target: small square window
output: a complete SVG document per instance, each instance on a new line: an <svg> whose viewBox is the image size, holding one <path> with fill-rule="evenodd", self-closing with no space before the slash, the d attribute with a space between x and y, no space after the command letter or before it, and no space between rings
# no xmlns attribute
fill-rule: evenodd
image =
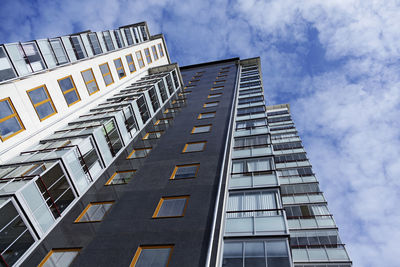
<svg viewBox="0 0 400 267"><path fill-rule="evenodd" d="M87 206L75 221L75 223L90 222L101 222L104 217L114 203L114 201L107 201L105 202L94 202L87 205Z"/></svg>
<svg viewBox="0 0 400 267"><path fill-rule="evenodd" d="M210 132L211 130L211 126L213 125L209 124L211 125L206 125L194 126L191 132L193 134L201 133Z"/></svg>
<svg viewBox="0 0 400 267"><path fill-rule="evenodd" d="M183 153L196 152L203 151L205 149L206 141L203 141L199 142L192 142L185 144L184 148L182 152Z"/></svg>
<svg viewBox="0 0 400 267"><path fill-rule="evenodd" d="M176 197L165 197L161 198L153 215L153 218L180 217L183 217L188 204L189 196L178 196Z"/></svg>
<svg viewBox="0 0 400 267"><path fill-rule="evenodd" d="M216 112L208 112L204 113L200 113L198 116L198 119L201 119L214 118L216 114Z"/></svg>
<svg viewBox="0 0 400 267"><path fill-rule="evenodd" d="M188 164L186 165L179 165L175 166L175 168L170 178L171 179L177 179L194 178L198 175L197 174L200 164Z"/></svg>
<svg viewBox="0 0 400 267"><path fill-rule="evenodd" d="M216 98L221 96L223 94L221 93L214 93L216 94L212 94L208 95L208 98Z"/></svg>
<svg viewBox="0 0 400 267"><path fill-rule="evenodd" d="M172 104L181 103L185 103L186 99L187 98L176 98L178 99L174 99L171 103Z"/></svg>
<svg viewBox="0 0 400 267"><path fill-rule="evenodd" d="M225 80L218 80L214 81L214 84L220 84L225 83Z"/></svg>
<svg viewBox="0 0 400 267"><path fill-rule="evenodd" d="M213 107L218 106L219 102L217 101L215 102L208 102L203 105L204 108Z"/></svg>
<svg viewBox="0 0 400 267"><path fill-rule="evenodd" d="M174 246L172 245L160 245L158 246L141 246L138 248L130 265L130 267L168 267L171 257Z"/></svg>
<svg viewBox="0 0 400 267"><path fill-rule="evenodd" d="M218 79L222 79L228 76L225 74L219 74L216 78L216 79L220 80Z"/></svg>
<svg viewBox="0 0 400 267"><path fill-rule="evenodd" d="M127 184L134 175L136 171L137 170L131 170L129 171L118 171L114 173L106 183L105 185L114 185L123 184Z"/></svg>
<svg viewBox="0 0 400 267"><path fill-rule="evenodd" d="M80 248L71 248L69 249L53 249L49 252L38 266L39 267L43 267L62 266L70 266L75 258L79 254Z"/></svg>
<svg viewBox="0 0 400 267"><path fill-rule="evenodd" d="M150 147L146 147L144 148L136 148L131 152L127 158L127 159L142 158L147 157L150 152L151 152L152 148Z"/></svg>
<svg viewBox="0 0 400 267"><path fill-rule="evenodd" d="M153 131L155 132L150 132L146 133L146 135L141 139L143 140L158 139L160 138L163 133L163 131Z"/></svg>
<svg viewBox="0 0 400 267"><path fill-rule="evenodd" d="M174 118L163 118L158 120L153 124L156 125L163 125L170 124L173 119Z"/></svg>

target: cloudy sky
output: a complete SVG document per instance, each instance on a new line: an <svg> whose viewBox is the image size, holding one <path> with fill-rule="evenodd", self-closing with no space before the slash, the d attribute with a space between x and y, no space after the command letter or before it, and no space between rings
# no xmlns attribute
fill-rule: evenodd
<svg viewBox="0 0 400 267"><path fill-rule="evenodd" d="M23 41L67 34L89 29L93 31L115 28L123 25L147 20L152 34L161 32L165 34L172 60L184 65L237 56L242 58L260 56L262 61L264 85L268 104L290 103L296 125L300 131L307 150L340 230L343 241L346 245L355 266L399 266L400 211L397 207L400 199L400 2L396 0L272 0L268 1L248 0L179 1L175 0L115 1L94 0L40 1L2 0L0 12L0 42Z"/></svg>

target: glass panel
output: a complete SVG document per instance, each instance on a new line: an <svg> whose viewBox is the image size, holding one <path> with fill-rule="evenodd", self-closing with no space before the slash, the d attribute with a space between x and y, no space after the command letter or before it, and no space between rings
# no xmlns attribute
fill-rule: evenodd
<svg viewBox="0 0 400 267"><path fill-rule="evenodd" d="M21 76L31 73L32 71L30 67L24 57L24 53L20 45L18 44L6 44L5 46L7 50L11 60L13 63L20 77Z"/></svg>
<svg viewBox="0 0 400 267"><path fill-rule="evenodd" d="M157 217L161 217L178 216L183 216L184 211L187 199L188 198L181 198L177 199L163 199L162 204L158 213L157 212Z"/></svg>
<svg viewBox="0 0 400 267"><path fill-rule="evenodd" d="M51 102L47 102L37 106L36 105L36 110L40 119L43 119L52 114L55 113L55 110L54 110L52 105Z"/></svg>
<svg viewBox="0 0 400 267"><path fill-rule="evenodd" d="M5 51L3 47L0 47L0 82L6 80L11 79L16 77L14 70L10 62L9 61Z"/></svg>
<svg viewBox="0 0 400 267"><path fill-rule="evenodd" d="M285 241L269 241L266 243L267 251L267 263L268 267L290 267L288 251L287 246L287 242Z"/></svg>
<svg viewBox="0 0 400 267"><path fill-rule="evenodd" d="M51 255L50 256L42 266L45 267L65 267L70 266L73 261L76 257L78 255L79 251L50 251Z"/></svg>
<svg viewBox="0 0 400 267"><path fill-rule="evenodd" d="M113 176L112 180L108 183L106 184L109 185L122 184L126 184L132 179L135 174L135 171L129 171L125 172L118 172Z"/></svg>
<svg viewBox="0 0 400 267"><path fill-rule="evenodd" d="M168 263L169 257L171 252L171 248L161 248L157 249L155 248L147 249L143 248L140 253L139 257L135 265L133 266L138 267L166 267Z"/></svg>
<svg viewBox="0 0 400 267"><path fill-rule="evenodd" d="M65 52L61 42L59 39L51 39L50 42L50 44L53 50L55 55L58 62L58 64L63 64L68 62L68 59Z"/></svg>
<svg viewBox="0 0 400 267"><path fill-rule="evenodd" d="M245 242L245 266L264 267L266 267L265 254L264 246L263 242Z"/></svg>
<svg viewBox="0 0 400 267"><path fill-rule="evenodd" d="M44 87L41 87L29 92L28 93L33 103L36 104L41 102L49 98Z"/></svg>
<svg viewBox="0 0 400 267"><path fill-rule="evenodd" d="M22 46L23 49L28 61L30 64L33 71L39 71L45 69L45 66L43 62L37 47L35 43L31 42L33 43L23 43Z"/></svg>
<svg viewBox="0 0 400 267"><path fill-rule="evenodd" d="M37 40L38 45L44 59L49 69L50 68L57 66L57 62L52 51L50 44L48 40Z"/></svg>
<svg viewBox="0 0 400 267"><path fill-rule="evenodd" d="M241 242L228 242L224 244L223 260L222 265L222 266L227 267L243 267L243 251L242 246L243 246Z"/></svg>
<svg viewBox="0 0 400 267"><path fill-rule="evenodd" d="M80 38L80 36L71 36L71 42L74 48L77 59L82 59L87 57L86 52L84 49L83 43L82 42Z"/></svg>
<svg viewBox="0 0 400 267"><path fill-rule="evenodd" d="M89 40L93 50L94 55L97 55L102 53L102 49L101 48L98 40L97 37L96 33L89 33L88 36Z"/></svg>
<svg viewBox="0 0 400 267"><path fill-rule="evenodd" d="M105 43L108 51L111 51L115 49L114 46L114 45L111 38L109 31L104 31L103 34Z"/></svg>
<svg viewBox="0 0 400 267"><path fill-rule="evenodd" d="M175 174L174 178L177 179L182 178L186 178L195 177L198 168L197 164L196 166L181 166L176 168L178 168Z"/></svg>
<svg viewBox="0 0 400 267"><path fill-rule="evenodd" d="M17 261L34 242L33 238L11 201L4 205L0 210L0 249L1 255L7 264L11 266ZM13 243L16 242L6 250L5 249Z"/></svg>
<svg viewBox="0 0 400 267"><path fill-rule="evenodd" d="M192 152L203 151L205 146L205 142L200 142L202 143L190 143L186 144L184 151L185 152Z"/></svg>
<svg viewBox="0 0 400 267"><path fill-rule="evenodd" d="M2 122L0 122L0 135L2 139L6 138L11 135L21 130L22 128L22 126L16 117L12 117Z"/></svg>

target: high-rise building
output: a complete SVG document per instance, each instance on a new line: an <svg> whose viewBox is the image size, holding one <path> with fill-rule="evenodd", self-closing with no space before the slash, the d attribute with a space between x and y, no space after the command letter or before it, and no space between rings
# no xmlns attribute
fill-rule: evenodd
<svg viewBox="0 0 400 267"><path fill-rule="evenodd" d="M171 62L163 35L150 35L146 23L138 23L103 32L88 31L61 37L0 46L0 260L1 266L229 266L300 267L350 267L351 262L338 234L338 230L321 191L291 117L289 104L265 106L260 58L243 59L235 58L181 67Z"/></svg>

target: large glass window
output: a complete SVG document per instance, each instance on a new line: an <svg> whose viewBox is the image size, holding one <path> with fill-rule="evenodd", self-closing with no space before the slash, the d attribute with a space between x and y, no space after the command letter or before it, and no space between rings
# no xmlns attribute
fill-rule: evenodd
<svg viewBox="0 0 400 267"><path fill-rule="evenodd" d="M75 55L77 59L82 59L87 57L86 50L85 52L84 46L82 42L81 37L77 35L78 36L71 36L70 39L71 42L74 50Z"/></svg>
<svg viewBox="0 0 400 267"><path fill-rule="evenodd" d="M109 31L103 31L103 35L105 44L107 49L107 51L111 51L115 49L114 45L112 41L111 36Z"/></svg>
<svg viewBox="0 0 400 267"><path fill-rule="evenodd" d="M145 48L144 50L146 58L148 64L152 63L151 55L149 49L150 48Z"/></svg>
<svg viewBox="0 0 400 267"><path fill-rule="evenodd" d="M136 71L136 67L133 59L132 54L128 54L130 55L126 55L126 61L127 59L129 69L131 73L135 72Z"/></svg>
<svg viewBox="0 0 400 267"><path fill-rule="evenodd" d="M267 135L261 135L257 136L253 136L240 138L235 138L234 141L234 147L241 147L258 146L267 145L269 142L269 136Z"/></svg>
<svg viewBox="0 0 400 267"><path fill-rule="evenodd" d="M101 47L96 33L88 33L88 38L90 42L92 50L94 55L97 55L102 53L102 49Z"/></svg>
<svg viewBox="0 0 400 267"><path fill-rule="evenodd" d="M57 39L50 39L49 41L54 53L57 60L58 64L64 64L68 62L69 61L67 57L66 53L63 47L60 39L56 38Z"/></svg>
<svg viewBox="0 0 400 267"><path fill-rule="evenodd" d="M109 67L108 63L104 63L99 66L101 72L106 86L108 86L115 82L114 81Z"/></svg>
<svg viewBox="0 0 400 267"><path fill-rule="evenodd" d="M87 205L87 206L80 215L75 221L76 223L81 222L97 222L102 221L102 220L111 207L113 205L114 201L109 201L105 202L94 202Z"/></svg>
<svg viewBox="0 0 400 267"><path fill-rule="evenodd" d="M119 49L120 48L121 48L125 46L120 32L119 30L115 30L113 31L114 33L115 39Z"/></svg>
<svg viewBox="0 0 400 267"><path fill-rule="evenodd" d="M287 241L283 240L269 240L267 241L249 241L227 242L224 243L223 261L222 264L223 267L230 267L234 266L247 267L290 267L289 254L287 246Z"/></svg>
<svg viewBox="0 0 400 267"><path fill-rule="evenodd" d="M177 179L194 178L198 175L197 174L200 164L188 164L186 165L178 165L175 167L170 179Z"/></svg>
<svg viewBox="0 0 400 267"><path fill-rule="evenodd" d="M165 197L161 198L153 215L153 218L170 217L183 217L186 209L189 198L189 196L179 196L175 197Z"/></svg>
<svg viewBox="0 0 400 267"><path fill-rule="evenodd" d="M152 51L154 60L158 60L159 59L158 54L156 48L156 46L154 45L152 46L151 47Z"/></svg>
<svg viewBox="0 0 400 267"><path fill-rule="evenodd" d="M125 28L123 29L125 34L128 45L132 45L134 43L133 40L132 35L129 28Z"/></svg>
<svg viewBox="0 0 400 267"><path fill-rule="evenodd" d="M141 246L138 248L130 265L132 267L168 267L170 260L172 252L174 245L167 245L165 246Z"/></svg>
<svg viewBox="0 0 400 267"><path fill-rule="evenodd" d="M144 125L147 122L150 117L147 105L146 104L144 96L142 96L137 100L137 104L139 109L139 111Z"/></svg>
<svg viewBox="0 0 400 267"><path fill-rule="evenodd" d="M66 267L71 265L73 261L79 253L80 249L78 248L74 248L72 249L53 249L49 252L38 266L39 267Z"/></svg>
<svg viewBox="0 0 400 267"><path fill-rule="evenodd" d="M99 90L96 79L95 80L94 74L91 68L81 72L82 76L87 88L89 95L91 95Z"/></svg>
<svg viewBox="0 0 400 267"><path fill-rule="evenodd" d="M0 82L6 80L11 79L16 77L16 75L12 66L9 60L3 47L0 47Z"/></svg>
<svg viewBox="0 0 400 267"><path fill-rule="evenodd" d="M57 113L56 109L54 105L47 89L45 85L41 85L41 86L35 88L27 91L27 93L33 105L40 120L41 121L42 121Z"/></svg>
<svg viewBox="0 0 400 267"><path fill-rule="evenodd" d="M123 66L121 58L118 58L114 60L114 64L118 74L120 80L121 79L123 78L126 77L125 71Z"/></svg>
<svg viewBox="0 0 400 267"><path fill-rule="evenodd" d="M58 82L64 96L68 106L70 106L80 101L80 97L75 85L74 80L73 82L72 76L68 76L58 80Z"/></svg>
<svg viewBox="0 0 400 267"><path fill-rule="evenodd" d="M255 119L257 120L252 120L240 121L236 122L236 130L239 130L246 129L246 130L258 127L265 127L267 126L267 122L266 119Z"/></svg>
<svg viewBox="0 0 400 267"><path fill-rule="evenodd" d="M140 69L141 68L145 67L145 65L142 55L141 51L138 51L134 54L136 54L136 58L137 58Z"/></svg>
<svg viewBox="0 0 400 267"><path fill-rule="evenodd" d="M268 171L272 169L271 165L272 163L272 158L254 158L256 159L252 159L234 160L232 163L232 173L242 173L249 172L264 171Z"/></svg>
<svg viewBox="0 0 400 267"><path fill-rule="evenodd" d="M10 98L6 98L1 100L0 101L0 137L2 141L4 141L21 132L25 129L20 118L17 113L12 103Z"/></svg>

